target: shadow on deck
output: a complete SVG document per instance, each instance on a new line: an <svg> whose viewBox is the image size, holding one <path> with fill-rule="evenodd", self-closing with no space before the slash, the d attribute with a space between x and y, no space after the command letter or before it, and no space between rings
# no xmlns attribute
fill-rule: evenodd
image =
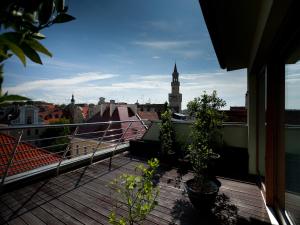
<svg viewBox="0 0 300 225"><path fill-rule="evenodd" d="M111 171L108 170L108 160L96 163L90 166L78 169L74 171L28 185L6 193L0 196L0 224L26 224L30 225L55 224L108 224L108 216L113 207L112 196L109 189L106 185L115 177L125 172L132 173L136 165L143 162L136 159L131 159L124 155L114 157ZM147 218L144 224L154 225L163 224L258 224L270 224L269 220L259 188L254 184L230 180L223 178L218 178L222 184L216 203L210 213L205 213L195 210L184 192L182 182L190 178L191 174L181 176L176 169L171 169L167 170L161 169L160 190L159 203ZM126 213L126 209L120 208L117 213L122 215Z"/></svg>

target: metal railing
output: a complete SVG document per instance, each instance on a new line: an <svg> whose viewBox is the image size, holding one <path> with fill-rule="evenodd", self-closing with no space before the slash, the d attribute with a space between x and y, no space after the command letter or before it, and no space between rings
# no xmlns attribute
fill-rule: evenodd
<svg viewBox="0 0 300 225"><path fill-rule="evenodd" d="M128 145L129 140L141 139L150 125L150 121L138 119L140 120L113 121L105 122L66 124L42 125L14 126L0 127L0 177L1 185L5 184L7 179L14 176L18 176L18 179L22 178L22 173L27 175L34 171L38 170L43 173L43 168L47 169L51 164L51 168L55 167L57 176L60 172L61 167L64 162L82 158L90 160L90 164L94 163L95 156L104 152L110 151L109 170L111 167L112 159L117 149L123 145ZM30 131L40 130L40 132L32 132ZM29 136L29 133L34 134Z"/></svg>

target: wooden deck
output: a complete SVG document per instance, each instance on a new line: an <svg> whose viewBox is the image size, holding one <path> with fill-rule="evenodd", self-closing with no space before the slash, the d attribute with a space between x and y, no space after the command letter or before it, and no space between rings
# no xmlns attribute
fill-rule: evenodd
<svg viewBox="0 0 300 225"><path fill-rule="evenodd" d="M88 167L78 169L74 171L29 185L1 195L0 198L0 224L23 224L34 225L53 224L57 225L62 224L108 224L108 216L113 206L112 198L109 189L106 185L114 178L123 172L132 173L135 167L140 161L123 155L114 157L112 170L108 171L108 161L103 161ZM155 210L149 215L144 223L149 225L172 224L235 224L235 220L239 224L269 224L270 222L258 187L254 184L246 183L219 178L222 184L216 204L212 210L212 213L202 213L194 209L184 192L182 182L192 175L188 174L182 177L176 169L163 170L161 170L159 203ZM120 209L117 213L122 214L126 213L126 209Z"/></svg>

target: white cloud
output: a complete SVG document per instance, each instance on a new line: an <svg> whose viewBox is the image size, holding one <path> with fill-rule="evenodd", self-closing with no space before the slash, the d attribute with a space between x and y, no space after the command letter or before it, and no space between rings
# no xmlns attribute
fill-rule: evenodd
<svg viewBox="0 0 300 225"><path fill-rule="evenodd" d="M150 99L152 103L163 103L168 100L168 94L171 90L170 82L172 78L170 74L129 75L123 83L120 79L124 76L112 74L103 74L95 72L90 72L76 75L70 78L39 80L24 83L12 87L6 88L11 94L15 93L25 95L35 100L43 100L58 103L69 103L71 94L74 93L76 102L96 103L99 97L104 97L108 99L114 99L118 101L125 101L132 104L138 100L142 103ZM226 100L229 105L244 105L244 97L246 90L246 71L227 72L221 71L187 74L180 74L179 79L181 83L180 90L183 95L183 108L185 108L186 104L195 97L200 96L205 89L209 93L214 90L218 90L218 95ZM103 83L95 82L99 80L106 80Z"/></svg>
<svg viewBox="0 0 300 225"><path fill-rule="evenodd" d="M162 57L158 56L153 56L152 59L160 59Z"/></svg>
<svg viewBox="0 0 300 225"><path fill-rule="evenodd" d="M172 49L179 49L187 47L193 44L198 43L197 41L134 41L133 44L142 46L150 48L163 50Z"/></svg>
<svg viewBox="0 0 300 225"><path fill-rule="evenodd" d="M6 90L10 93L22 94L30 91L39 90L53 90L59 88L65 89L68 86L81 85L85 84L85 86L87 82L101 80L113 78L119 75L111 74L103 74L96 72L88 72L86 73L80 73L76 75L69 78L65 78L47 79L31 81L16 85L17 86L11 87L7 87Z"/></svg>
<svg viewBox="0 0 300 225"><path fill-rule="evenodd" d="M178 32L178 28L179 29L185 24L181 21L169 21L157 20L155 21L147 21L142 23L141 26L144 30L156 30L162 32L168 32L169 35L170 33L171 32Z"/></svg>
<svg viewBox="0 0 300 225"><path fill-rule="evenodd" d="M204 52L199 50L195 50L181 49L183 50L179 50L173 51L173 52L180 55L184 58L187 59L192 59L200 57L198 56L203 56L204 54Z"/></svg>
<svg viewBox="0 0 300 225"><path fill-rule="evenodd" d="M40 66L52 68L69 70L80 69L86 69L89 67L86 65L75 63L71 63L63 60L55 59L47 57L43 57L42 59L43 65L37 64L28 60L27 66L32 67L40 67Z"/></svg>

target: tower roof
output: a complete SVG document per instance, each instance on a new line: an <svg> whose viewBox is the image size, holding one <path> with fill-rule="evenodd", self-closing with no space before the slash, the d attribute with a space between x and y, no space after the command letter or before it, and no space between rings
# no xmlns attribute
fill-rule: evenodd
<svg viewBox="0 0 300 225"><path fill-rule="evenodd" d="M72 94L71 103L75 104L73 103L75 103L74 94Z"/></svg>
<svg viewBox="0 0 300 225"><path fill-rule="evenodd" d="M174 68L174 72L172 73L179 73L177 71L177 67L175 62Z"/></svg>

